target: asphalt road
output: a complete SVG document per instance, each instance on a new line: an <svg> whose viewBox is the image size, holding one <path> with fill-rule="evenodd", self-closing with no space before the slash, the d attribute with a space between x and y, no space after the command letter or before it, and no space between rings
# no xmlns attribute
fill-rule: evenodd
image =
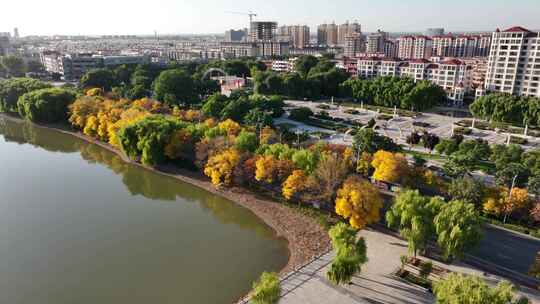
<svg viewBox="0 0 540 304"><path fill-rule="evenodd" d="M536 253L540 251L540 240L535 238L511 232L504 229L495 228L486 226L483 238L478 247L470 253L474 256L502 267L525 274L527 273L535 258Z"/></svg>

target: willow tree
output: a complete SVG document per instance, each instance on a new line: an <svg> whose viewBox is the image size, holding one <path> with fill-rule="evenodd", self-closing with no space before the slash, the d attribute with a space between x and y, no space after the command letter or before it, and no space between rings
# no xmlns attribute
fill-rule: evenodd
<svg viewBox="0 0 540 304"><path fill-rule="evenodd" d="M406 239L408 243L409 252L416 257L418 251L426 250L430 238L435 237L436 233L434 223L434 219L444 203L442 199L438 197L429 198L421 195L418 190L409 190L400 193L396 198L395 202L391 208L386 214L386 218L388 226L399 229L400 235Z"/></svg>
<svg viewBox="0 0 540 304"><path fill-rule="evenodd" d="M367 256L367 249L364 238L356 239L357 230L344 223L339 223L330 229L329 233L336 255L327 274L327 278L333 283L337 285L350 282L353 276L361 271L361 266L368 261Z"/></svg>

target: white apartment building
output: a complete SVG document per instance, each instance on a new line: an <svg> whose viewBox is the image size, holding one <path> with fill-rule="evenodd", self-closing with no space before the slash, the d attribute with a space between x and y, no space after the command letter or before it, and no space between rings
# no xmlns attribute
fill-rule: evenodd
<svg viewBox="0 0 540 304"><path fill-rule="evenodd" d="M488 61L485 83L485 90L489 92L498 92L507 93L519 96L525 96L540 97L540 32L533 32L521 27L513 27L503 31L498 30L492 34L492 42L491 49Z"/></svg>
<svg viewBox="0 0 540 304"><path fill-rule="evenodd" d="M281 72L292 72L294 69L294 63L296 58L292 59L286 60L273 60L271 63L271 67L272 71Z"/></svg>
<svg viewBox="0 0 540 304"><path fill-rule="evenodd" d="M45 51L40 54L40 59L45 68L45 70L51 73L57 73L63 76L64 80L75 80L79 79L87 72L93 69L113 66L149 63L151 58L149 56L133 54L131 55L119 55L105 56L88 53L68 54L63 54L53 51Z"/></svg>
<svg viewBox="0 0 540 304"><path fill-rule="evenodd" d="M489 53L489 49L491 44L491 36L483 35L463 35L455 36L451 34L441 35L432 37L432 56L445 57L469 58L472 57L487 57Z"/></svg>
<svg viewBox="0 0 540 304"><path fill-rule="evenodd" d="M406 61L397 59L379 58L360 58L357 65L358 77L368 79L380 76L407 77L411 78L416 82L418 81L427 80L437 84L447 92L448 99L457 102L462 102L466 94L472 90L471 83L472 68L462 61L455 59L446 60L439 63L434 63L424 59L417 59Z"/></svg>
<svg viewBox="0 0 540 304"><path fill-rule="evenodd" d="M431 57L432 47L432 39L426 36L421 35L417 36L403 36L398 39L398 57L401 59L426 59Z"/></svg>

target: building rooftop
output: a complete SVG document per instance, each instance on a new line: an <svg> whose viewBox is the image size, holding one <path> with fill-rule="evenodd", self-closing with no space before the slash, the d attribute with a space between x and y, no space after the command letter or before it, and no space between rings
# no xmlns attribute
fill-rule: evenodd
<svg viewBox="0 0 540 304"><path fill-rule="evenodd" d="M504 32L524 32L531 33L531 31L522 27L518 26L514 26L516 27L512 27L503 31Z"/></svg>

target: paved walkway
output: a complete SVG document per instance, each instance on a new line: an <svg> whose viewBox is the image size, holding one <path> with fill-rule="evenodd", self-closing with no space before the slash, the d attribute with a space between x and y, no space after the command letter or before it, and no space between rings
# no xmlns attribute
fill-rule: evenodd
<svg viewBox="0 0 540 304"><path fill-rule="evenodd" d="M400 266L399 256L407 254L407 244L399 238L369 229L360 232L361 236L365 238L368 250L367 254L369 261L363 268L361 273L353 278L353 285L335 286L325 278L334 253L327 254L288 277L282 283L282 297L279 304L298 304L302 303L325 304L329 303L350 304L354 303L393 304L415 304L434 303L434 296L422 288L407 283L391 275ZM500 279L499 277L488 275L467 265L461 264L443 265L435 261L433 263L454 271L478 275L482 277L492 284L496 284ZM524 289L520 291L536 303L540 303L540 295L536 290Z"/></svg>

